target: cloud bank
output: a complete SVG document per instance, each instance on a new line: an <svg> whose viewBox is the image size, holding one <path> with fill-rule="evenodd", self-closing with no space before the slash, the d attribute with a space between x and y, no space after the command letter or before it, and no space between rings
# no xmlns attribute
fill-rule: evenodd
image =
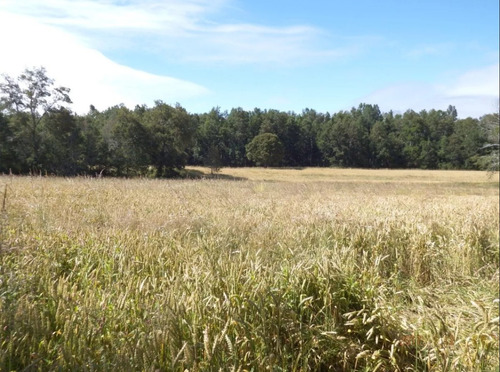
<svg viewBox="0 0 500 372"><path fill-rule="evenodd" d="M123 1L101 0L22 0L4 0L0 7L0 33L4 50L10 50L9 58L0 58L0 72L16 75L26 68L44 66L56 83L71 88L71 96L74 103L73 108L78 113L87 112L91 103L100 110L119 103L129 106L145 103L149 105L157 98L169 103L184 102L211 95L211 90L199 84L169 76L152 74L119 64L106 57L102 52L119 50L136 56L142 53L157 56L159 61L199 65L286 64L295 64L319 59L339 58L358 53L358 49L346 44L335 49L319 48L322 31L313 27L305 26L269 27L260 25L240 23L219 23L210 20L210 16L229 6L227 0L135 0ZM14 34L15 38L5 37Z"/></svg>
<svg viewBox="0 0 500 372"><path fill-rule="evenodd" d="M356 49L341 39L334 40L336 47L325 48L323 43L328 38L321 29L302 25L275 27L244 23L222 23L212 20L212 15L224 12L231 8L229 0L131 0L127 1L83 0L46 0L42 2L35 0L5 0L4 8L15 14L21 14L36 17L36 21L79 35L95 48L149 48L169 58L202 63L212 62L237 63L295 63L320 57L327 58L337 58L357 53Z"/></svg>
<svg viewBox="0 0 500 372"><path fill-rule="evenodd" d="M56 80L56 84L71 88L71 97L74 103L72 109L79 113L87 112L91 103L100 110L122 103L130 107L144 103L151 105L157 98L169 102L175 102L209 93L208 89L197 84L167 76L155 75L115 63L96 50L87 46L75 36L55 27L39 23L31 17L0 13L0 35L11 35L15 29L15 38L6 38L2 42L4 50L10 51L9 58L0 58L0 71L15 77L25 69L42 66L46 67L48 75Z"/></svg>
<svg viewBox="0 0 500 372"><path fill-rule="evenodd" d="M487 113L497 112L499 99L499 63L479 69L468 71L445 82L433 84L413 82L388 86L374 92L363 98L362 102L377 104L384 111L392 110L399 112L403 112L411 108L416 111L422 110L439 109L445 110L450 104L457 107L459 117L464 118L469 116L477 118Z"/></svg>

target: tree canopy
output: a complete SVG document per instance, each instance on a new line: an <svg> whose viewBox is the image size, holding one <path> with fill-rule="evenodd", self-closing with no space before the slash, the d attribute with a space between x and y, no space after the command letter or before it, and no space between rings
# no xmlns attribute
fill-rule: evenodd
<svg viewBox="0 0 500 372"><path fill-rule="evenodd" d="M278 166L282 160L284 155L284 148L277 135L270 133L264 133L254 137L252 141L246 146L246 150L248 159L256 163L257 165L266 167L271 166Z"/></svg>
<svg viewBox="0 0 500 372"><path fill-rule="evenodd" d="M18 137L26 146L27 153L24 159L32 170L44 168L40 153L43 142L40 124L43 118L49 113L63 108L65 104L72 103L69 96L70 88L60 87L54 87L54 80L48 77L45 70L42 66L41 68L27 69L17 78L13 78L7 75L3 75L4 79L4 83L0 83L0 103L3 110L16 116L17 126L23 128L20 132Z"/></svg>
<svg viewBox="0 0 500 372"><path fill-rule="evenodd" d="M362 104L348 111L342 111L332 114L306 109L299 113L270 110L233 108L228 112L216 107L207 113L191 114L179 104L172 106L158 100L153 107L138 105L133 110L119 104L100 112L92 106L86 115L75 114L68 108L71 101L68 88L56 87L43 68L24 71L17 79L4 74L0 89L0 172L26 174L35 171L58 175L99 174L123 176L147 175L161 177L175 176L185 165L205 165L216 171L219 167L260 166L318 166L386 168L459 169L498 169L499 113L488 113L479 119L471 118L459 119L456 108L450 105L447 110L407 111L403 113L381 112L377 105Z"/></svg>

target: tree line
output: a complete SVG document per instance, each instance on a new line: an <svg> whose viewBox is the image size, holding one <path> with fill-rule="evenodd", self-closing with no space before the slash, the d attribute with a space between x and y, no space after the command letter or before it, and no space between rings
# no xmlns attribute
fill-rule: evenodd
<svg viewBox="0 0 500 372"><path fill-rule="evenodd" d="M381 111L377 105L362 104L348 111L342 111L332 114L306 109L300 113L255 109L250 111L239 108L223 111L215 107L207 113L197 114L189 113L179 104L173 106L157 100L152 108L141 104L132 110L120 104L99 112L93 105L85 115L74 114L68 107L71 102L68 88L54 86L54 81L47 76L44 67L26 71L16 78L5 75L0 87L0 172L17 174L42 173L67 176L89 174L102 174L120 176L149 176L164 177L175 176L187 165L203 165L215 170L225 167L265 166L300 167L332 167L451 169L475 169L498 168L498 113L487 114L479 119L472 118L458 119L456 108L450 105L446 111L439 110L407 111L402 114Z"/></svg>

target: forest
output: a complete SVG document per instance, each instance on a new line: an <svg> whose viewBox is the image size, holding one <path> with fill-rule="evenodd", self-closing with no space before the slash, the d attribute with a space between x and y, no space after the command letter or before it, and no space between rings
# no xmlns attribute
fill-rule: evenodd
<svg viewBox="0 0 500 372"><path fill-rule="evenodd" d="M322 113L308 108L299 113L256 109L249 111L238 107L224 112L218 106L207 113L190 113L179 104L170 105L159 100L151 107L139 104L132 110L123 105L117 105L100 112L92 104L85 115L73 113L70 108L71 101L69 88L54 86L54 80L48 77L45 68L26 69L17 79L4 74L0 89L0 172L18 174L38 173L63 176L86 175L169 177L178 176L186 165L204 165L216 171L223 167L271 166L276 167L319 167L451 169L498 169L498 113L487 113L479 119L471 118L459 119L456 108L450 105L446 111L440 110L407 111L403 113L382 112L377 105L363 103L349 111Z"/></svg>

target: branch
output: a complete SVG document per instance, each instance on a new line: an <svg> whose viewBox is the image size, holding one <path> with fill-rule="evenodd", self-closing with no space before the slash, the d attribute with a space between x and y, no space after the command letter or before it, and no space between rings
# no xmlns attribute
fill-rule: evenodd
<svg viewBox="0 0 500 372"><path fill-rule="evenodd" d="M500 144L486 144L488 145L484 145L483 148L482 146L480 150L492 148L499 148L500 146Z"/></svg>

